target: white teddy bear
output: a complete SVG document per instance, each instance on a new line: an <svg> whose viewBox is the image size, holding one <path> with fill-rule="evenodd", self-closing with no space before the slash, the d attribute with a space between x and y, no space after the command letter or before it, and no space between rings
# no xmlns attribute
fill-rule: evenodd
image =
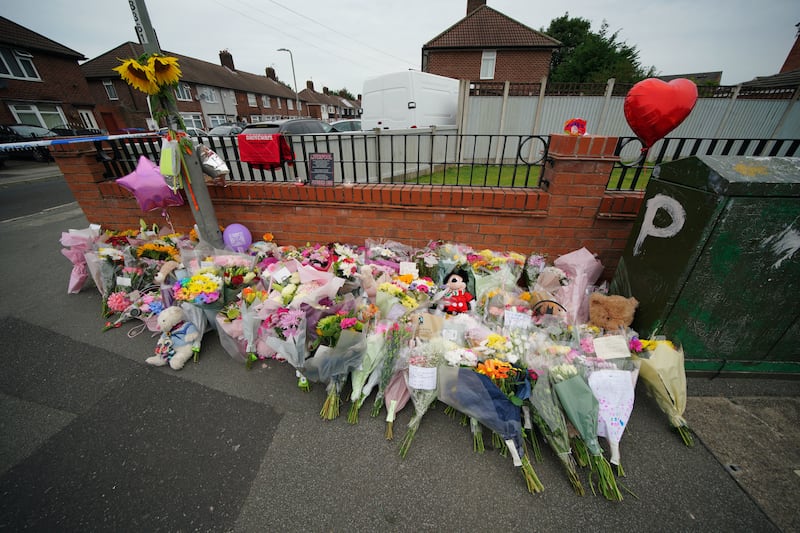
<svg viewBox="0 0 800 533"><path fill-rule="evenodd" d="M186 320L182 308L177 306L170 306L160 312L157 320L161 335L155 348L155 354L144 361L152 366L163 366L169 364L172 369L179 371L195 352L199 351L201 336L196 326L190 321Z"/></svg>

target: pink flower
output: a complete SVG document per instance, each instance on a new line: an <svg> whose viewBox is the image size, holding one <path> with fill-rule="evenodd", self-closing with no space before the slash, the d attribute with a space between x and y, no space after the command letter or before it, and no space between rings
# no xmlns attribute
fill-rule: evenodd
<svg viewBox="0 0 800 533"><path fill-rule="evenodd" d="M641 352L643 350L643 346L639 338L638 337L634 337L630 340L629 345L630 352L631 351L637 353Z"/></svg>
<svg viewBox="0 0 800 533"><path fill-rule="evenodd" d="M580 340L580 345L581 349L584 353L591 354L595 352L593 341L592 337L585 337Z"/></svg>
<svg viewBox="0 0 800 533"><path fill-rule="evenodd" d="M351 317L347 318L345 318L341 320L340 325L342 329L347 329L356 325L358 321L357 318Z"/></svg>
<svg viewBox="0 0 800 533"><path fill-rule="evenodd" d="M116 313L120 313L126 310L131 304L131 302L125 293L121 291L115 292L109 295L107 302L108 308L112 311Z"/></svg>

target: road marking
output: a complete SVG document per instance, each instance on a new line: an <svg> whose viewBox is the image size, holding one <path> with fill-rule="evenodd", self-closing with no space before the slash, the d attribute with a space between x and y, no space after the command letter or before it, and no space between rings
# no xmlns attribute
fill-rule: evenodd
<svg viewBox="0 0 800 533"><path fill-rule="evenodd" d="M13 218L7 219L0 221L0 223L8 223L22 220L44 215L47 215L54 211L63 209L68 208L77 207L77 202L71 202L69 203L63 204L45 209L38 212Z"/></svg>

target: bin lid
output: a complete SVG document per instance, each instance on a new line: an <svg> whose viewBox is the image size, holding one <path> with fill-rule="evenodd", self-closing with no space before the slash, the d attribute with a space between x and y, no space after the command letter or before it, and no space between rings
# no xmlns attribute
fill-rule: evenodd
<svg viewBox="0 0 800 533"><path fill-rule="evenodd" d="M769 196L800 197L800 158L796 157L721 156L699 155L660 164L654 171L653 176L659 180L682 185L726 196Z"/></svg>

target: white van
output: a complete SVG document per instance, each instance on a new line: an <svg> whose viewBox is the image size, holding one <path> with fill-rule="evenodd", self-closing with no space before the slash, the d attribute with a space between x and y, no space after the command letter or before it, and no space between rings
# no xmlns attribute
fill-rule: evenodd
<svg viewBox="0 0 800 533"><path fill-rule="evenodd" d="M363 130L421 128L432 126L455 125L458 103L459 81L455 79L417 71L409 70L384 75L368 79L364 83L362 94L362 107L361 126Z"/></svg>

